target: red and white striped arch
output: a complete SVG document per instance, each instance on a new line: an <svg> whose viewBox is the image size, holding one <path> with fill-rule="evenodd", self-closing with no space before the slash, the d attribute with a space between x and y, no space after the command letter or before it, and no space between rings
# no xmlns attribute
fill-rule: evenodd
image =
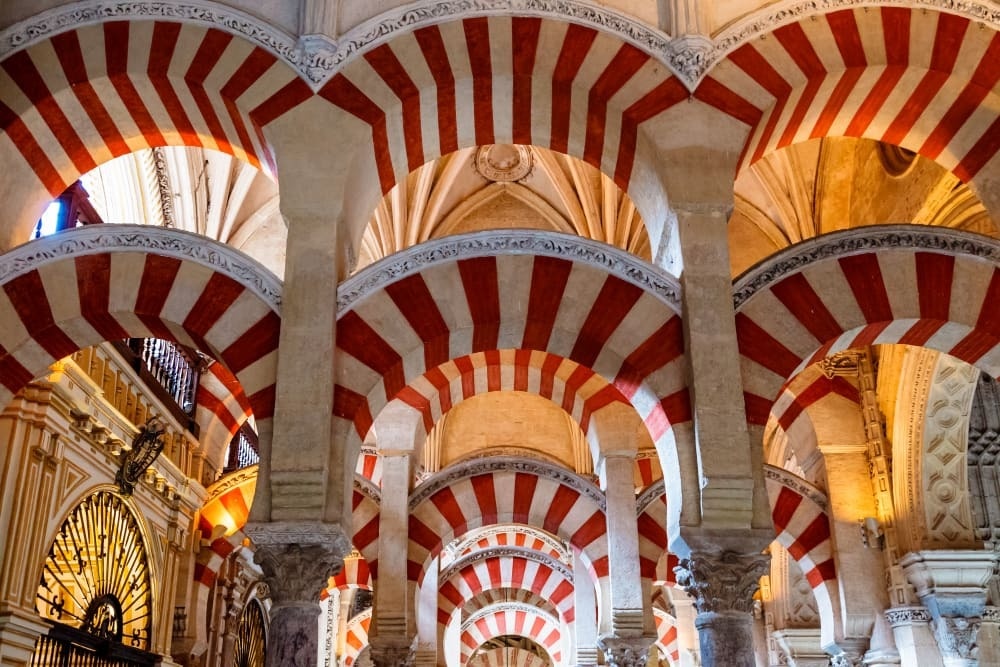
<svg viewBox="0 0 1000 667"><path fill-rule="evenodd" d="M637 522L639 545L640 573L644 579L656 580L657 565L667 550L667 532L666 528L667 512L667 501L662 480L649 488L640 498L641 503L638 507Z"/></svg>
<svg viewBox="0 0 1000 667"><path fill-rule="evenodd" d="M741 164L750 165L768 152L812 138L828 136L865 137L905 147L941 164L965 181L971 180L1000 148L1000 97L996 94L1000 75L1000 37L994 29L950 13L894 6L852 8L809 16L741 45L715 66L695 92L696 97L752 126Z"/></svg>
<svg viewBox="0 0 1000 667"><path fill-rule="evenodd" d="M359 655L369 644L369 633L372 617L372 609L368 608L351 619L346 627L344 651L341 657L343 667L349 667L355 663Z"/></svg>
<svg viewBox="0 0 1000 667"><path fill-rule="evenodd" d="M507 550L469 560L464 566L460 562L454 569L449 568L439 586L437 618L443 632L444 628L450 621L455 610L461 608L469 601L484 591L504 588L525 589L549 601L556 609L562 622L568 624L572 623L575 617L572 577L564 576L553 560L526 550Z"/></svg>
<svg viewBox="0 0 1000 667"><path fill-rule="evenodd" d="M119 225L75 229L25 245L0 256L0 388L0 405L8 402L16 391L43 372L50 364L78 350L105 341L131 337L167 339L200 350L222 362L238 378L259 421L272 418L280 315L278 301L280 282L240 252L206 239L174 230ZM198 258L213 255L216 265L202 263ZM199 252L185 252L198 246Z"/></svg>
<svg viewBox="0 0 1000 667"><path fill-rule="evenodd" d="M477 531L471 537L458 547L455 558L460 558L475 552L490 549L496 547L517 547L539 552L554 559L562 559L568 556L565 549L561 548L551 536L528 526L512 524L508 526L503 526Z"/></svg>
<svg viewBox="0 0 1000 667"><path fill-rule="evenodd" d="M683 353L683 334L677 306L662 291L679 290L675 280L617 249L558 234L505 232L458 236L422 244L394 256L392 265L377 264L353 276L338 289L342 304L338 317L334 411L341 432L360 446L376 415L397 397L419 407L427 427L449 406L482 390L534 390L583 416L615 399L630 402L644 420L655 444L670 447L672 425L691 420ZM622 268L620 277L607 268L609 261Z"/></svg>
<svg viewBox="0 0 1000 667"><path fill-rule="evenodd" d="M204 373L200 374L196 396L196 410L195 417L199 427L199 441L206 450L208 457L214 461L221 460L230 441L246 420L251 416L253 411L242 387L234 375L224 365L217 363L211 363Z"/></svg>
<svg viewBox="0 0 1000 667"><path fill-rule="evenodd" d="M477 653L473 661L469 663L470 667L549 667L551 662L529 650L517 647L501 647Z"/></svg>
<svg viewBox="0 0 1000 667"><path fill-rule="evenodd" d="M823 625L829 629L831 623L836 623L840 608L834 547L831 537L830 519L827 512L825 495L807 481L777 467L765 465L765 480L772 508L772 516L777 534L776 541L786 549L799 566L814 592Z"/></svg>
<svg viewBox="0 0 1000 667"><path fill-rule="evenodd" d="M352 493L352 514L353 530L352 541L354 548L360 552L372 570L377 570L380 500L377 489L366 483L356 475L354 489Z"/></svg>
<svg viewBox="0 0 1000 667"><path fill-rule="evenodd" d="M383 195L404 176L428 161L465 147L496 143L534 144L579 157L610 175L626 191L632 179L655 182L638 162L640 126L688 97L686 87L662 64L648 53L594 28L534 17L483 16L420 27L397 36L349 63L320 90L318 94L357 120L355 131L370 132L372 147L370 167Z"/></svg>
<svg viewBox="0 0 1000 667"><path fill-rule="evenodd" d="M357 465L355 470L356 474L369 480L377 487L381 488L382 468L381 460L375 447L363 445L359 454Z"/></svg>
<svg viewBox="0 0 1000 667"><path fill-rule="evenodd" d="M581 553L594 579L608 575L608 539L602 492L588 482L561 468L539 461L526 462L495 456L486 462L476 461L451 467L427 481L410 498L408 575L411 580L421 582L426 567L440 551L443 545L473 529L497 523L519 523L543 530L568 542Z"/></svg>
<svg viewBox="0 0 1000 667"><path fill-rule="evenodd" d="M330 596L330 589L356 589L373 590L372 581L372 574L367 562L363 557L355 557L349 556L344 558L344 565L341 571L329 578L327 587L320 593L320 599L323 600Z"/></svg>
<svg viewBox="0 0 1000 667"><path fill-rule="evenodd" d="M6 56L0 63L0 156L8 177L35 190L22 193L37 206L57 195L80 176L112 158L143 148L166 145L200 146L224 151L273 173L273 160L261 128L313 94L309 86L290 66L266 50L232 33L189 23L138 20L109 22L68 30ZM41 208L26 219L11 219L11 224L35 223ZM29 227L19 237L27 239Z"/></svg>
<svg viewBox="0 0 1000 667"><path fill-rule="evenodd" d="M522 588L498 587L484 590L465 603L463 610L463 617L467 618L473 614L492 605L511 603L519 603L530 606L555 618L559 617L559 612L549 600L529 590Z"/></svg>
<svg viewBox="0 0 1000 667"><path fill-rule="evenodd" d="M641 451L637 453L635 461L635 469L634 473L636 488L640 491L648 488L663 477L662 472L657 453L654 449L647 451Z"/></svg>
<svg viewBox="0 0 1000 667"><path fill-rule="evenodd" d="M1000 312L994 307L1000 294L1000 253L994 241L958 232L894 226L891 231L866 228L863 233L849 232L830 235L806 246L790 248L741 279L735 287L737 306L736 322L739 347L742 357L744 393L749 423L764 426L785 383L808 365L840 350L877 344L908 344L940 350L997 376L1000 371Z"/></svg>
<svg viewBox="0 0 1000 667"><path fill-rule="evenodd" d="M463 625L460 637L461 647L460 664L464 665L478 648L492 639L506 635L513 635L529 638L544 648L555 667L564 665L564 654L568 655L568 647L564 646L564 633L559 623L547 614L519 605L512 605L513 608L492 608L474 615Z"/></svg>
<svg viewBox="0 0 1000 667"><path fill-rule="evenodd" d="M657 636L655 645L659 650L662 657L666 658L672 667L679 664L679 652L678 633L676 621L672 615L660 609L654 607L653 610Z"/></svg>

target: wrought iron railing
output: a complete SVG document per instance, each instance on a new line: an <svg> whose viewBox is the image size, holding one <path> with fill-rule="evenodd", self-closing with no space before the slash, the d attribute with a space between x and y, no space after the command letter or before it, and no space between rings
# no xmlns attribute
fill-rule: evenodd
<svg viewBox="0 0 1000 667"><path fill-rule="evenodd" d="M113 346L139 375L142 380L179 422L197 437L199 432L195 417L197 391L201 369L205 368L203 358L197 353L169 341L158 339L129 338L123 341L112 341Z"/></svg>
<svg viewBox="0 0 1000 667"><path fill-rule="evenodd" d="M226 463L222 474L227 474L252 465L256 465L259 461L259 453L258 436L248 422L244 422L230 442L226 457Z"/></svg>
<svg viewBox="0 0 1000 667"><path fill-rule="evenodd" d="M47 636L38 637L29 667L152 667L160 661L159 656L116 642L103 639L74 628L54 623Z"/></svg>

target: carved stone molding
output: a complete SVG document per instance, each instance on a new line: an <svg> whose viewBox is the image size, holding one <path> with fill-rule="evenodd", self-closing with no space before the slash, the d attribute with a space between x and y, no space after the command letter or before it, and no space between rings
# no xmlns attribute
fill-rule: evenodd
<svg viewBox="0 0 1000 667"><path fill-rule="evenodd" d="M888 609L884 613L887 622L893 627L911 625L914 623L928 623L932 620L929 612L925 607L919 606L912 606L910 607L897 607Z"/></svg>
<svg viewBox="0 0 1000 667"><path fill-rule="evenodd" d="M737 311L758 292L764 290L787 276L797 272L816 261L881 250L902 249L929 250L958 255L973 256L1000 264L1000 242L962 231L911 225L893 225L889 227L864 227L820 236L791 247L777 254L761 265L746 272L735 281L733 291L734 304Z"/></svg>
<svg viewBox="0 0 1000 667"><path fill-rule="evenodd" d="M259 263L233 248L202 236L185 231L140 225L102 224L74 228L18 246L0 257L0 283L5 283L50 263L67 258L110 252L142 252L191 261L226 275L252 292L280 314L282 287L281 281Z"/></svg>
<svg viewBox="0 0 1000 667"><path fill-rule="evenodd" d="M244 468L239 469L221 478L207 489L207 500L211 500L219 497L225 493L246 483L252 480L256 480L259 468L258 463Z"/></svg>
<svg viewBox="0 0 1000 667"><path fill-rule="evenodd" d="M500 255L537 255L565 259L597 268L653 294L676 312L680 313L680 284L676 278L622 250L596 241L559 233L534 230L506 230L501 232L487 231L446 237L426 242L390 256L363 269L338 286L338 316L342 315L359 302L390 284L423 271L430 267L469 258Z"/></svg>
<svg viewBox="0 0 1000 667"><path fill-rule="evenodd" d="M821 509L824 513L828 512L828 497L816 487L810 484L802 478L784 469L768 464L764 464L764 474L765 478L791 490L809 499Z"/></svg>
<svg viewBox="0 0 1000 667"><path fill-rule="evenodd" d="M732 552L725 552L721 554L693 553L691 557L681 559L675 570L678 584L692 596L698 613L735 611L750 614L753 610L753 597L759 587L759 579L769 572L770 556L766 554L740 554Z"/></svg>
<svg viewBox="0 0 1000 667"><path fill-rule="evenodd" d="M480 175L488 180L496 182L515 182L524 178L531 172L533 165L533 155L530 146L511 144L491 144L478 147L473 165L475 169Z"/></svg>
<svg viewBox="0 0 1000 667"><path fill-rule="evenodd" d="M562 467L536 460L527 461L508 457L492 457L488 459L473 460L466 463L452 466L441 472L435 474L417 488L411 495L409 501L409 508L411 512L425 500L437 492L458 480L487 473L500 472L515 472L530 473L566 485L592 500L602 511L606 511L605 496L596 486Z"/></svg>
<svg viewBox="0 0 1000 667"><path fill-rule="evenodd" d="M644 490L636 499L636 516L641 515L652 503L656 501L665 494L665 482L662 477Z"/></svg>
<svg viewBox="0 0 1000 667"><path fill-rule="evenodd" d="M415 663L415 651L406 637L382 637L376 636L371 638L370 647L372 664L376 667L413 667Z"/></svg>
<svg viewBox="0 0 1000 667"><path fill-rule="evenodd" d="M649 650L653 639L649 637L631 637L627 638L611 637L604 637L599 640L599 646L605 657L608 667L645 667L648 661Z"/></svg>

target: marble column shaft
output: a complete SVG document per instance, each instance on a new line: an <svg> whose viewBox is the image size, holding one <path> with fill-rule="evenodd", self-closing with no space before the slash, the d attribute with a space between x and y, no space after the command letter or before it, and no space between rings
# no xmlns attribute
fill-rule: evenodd
<svg viewBox="0 0 1000 667"><path fill-rule="evenodd" d="M375 585L374 625L371 640L373 664L377 667L412 665L410 609L411 605L408 593L407 566L408 526L408 496L410 477L410 458L408 453L381 456L382 468L382 493L379 519L378 560L380 576Z"/></svg>
<svg viewBox="0 0 1000 667"><path fill-rule="evenodd" d="M634 487L634 457L617 454L606 456L603 460L607 505L606 509L609 551L609 577L611 584L611 598L609 608L611 616L611 630L614 637L626 637L643 635L645 608L648 604L643 600L640 568L637 524L635 520L636 510Z"/></svg>

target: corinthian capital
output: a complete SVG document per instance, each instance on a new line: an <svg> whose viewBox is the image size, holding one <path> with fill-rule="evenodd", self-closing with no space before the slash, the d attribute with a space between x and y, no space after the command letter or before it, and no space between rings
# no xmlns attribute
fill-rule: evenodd
<svg viewBox="0 0 1000 667"><path fill-rule="evenodd" d="M694 599L695 607L699 613L735 611L751 613L753 604L753 597L759 587L759 579L768 572L771 556L764 554L742 554L731 552L712 554L695 552L689 558L681 559L678 566L674 568L678 584L684 588Z"/></svg>
<svg viewBox="0 0 1000 667"><path fill-rule="evenodd" d="M338 525L321 524L258 523L247 525L246 530L255 544L255 562L260 565L273 600L278 606L303 602L318 602L320 593L326 585L329 577L337 573L343 568L345 555L351 551L350 543Z"/></svg>

